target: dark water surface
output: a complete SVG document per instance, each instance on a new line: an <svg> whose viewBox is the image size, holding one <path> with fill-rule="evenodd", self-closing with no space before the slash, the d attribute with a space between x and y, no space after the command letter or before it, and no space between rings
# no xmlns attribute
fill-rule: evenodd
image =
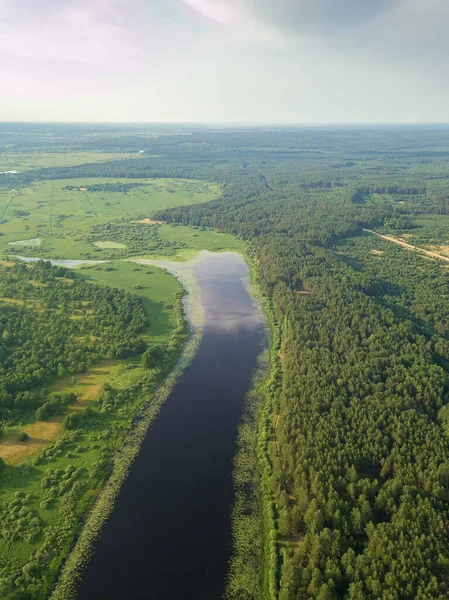
<svg viewBox="0 0 449 600"><path fill-rule="evenodd" d="M231 544L230 513L233 498L232 471L236 435L242 408L263 339L263 319L244 282L248 277L247 265L239 255L227 253L217 255L207 254L192 268L200 289L205 315L204 336L192 364L183 374L150 429L141 450L121 491L111 516L105 526L79 588L79 599L84 600L219 600L223 590Z"/></svg>

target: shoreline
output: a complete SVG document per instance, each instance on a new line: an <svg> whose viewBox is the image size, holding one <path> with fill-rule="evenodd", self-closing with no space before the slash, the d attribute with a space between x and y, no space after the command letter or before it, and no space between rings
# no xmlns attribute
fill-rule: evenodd
<svg viewBox="0 0 449 600"><path fill-rule="evenodd" d="M281 344L281 332L275 318L271 300L260 288L255 258L249 253L244 253L244 258L250 270L250 292L252 297L258 300L265 319L265 337L253 375L251 387L248 391L238 432L233 474L235 494L231 515L233 542L226 585L225 598L229 600L259 600L261 592L269 600L277 599L279 571L278 561L276 510L269 482L272 474L272 467L269 452L269 443L274 431L273 414L274 388L281 371L279 352ZM247 533L243 539L241 534L242 530Z"/></svg>

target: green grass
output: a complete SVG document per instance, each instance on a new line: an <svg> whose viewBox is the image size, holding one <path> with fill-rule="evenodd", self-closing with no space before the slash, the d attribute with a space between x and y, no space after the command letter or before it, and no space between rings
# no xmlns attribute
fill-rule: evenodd
<svg viewBox="0 0 449 600"><path fill-rule="evenodd" d="M221 233L211 229L206 229L194 228L178 225L161 225L158 230L160 239L171 242L183 242L188 245L188 249L180 251L179 254L185 260L192 258L199 250L222 251L230 250L235 251L243 251L246 244L242 241L229 234Z"/></svg>
<svg viewBox="0 0 449 600"><path fill-rule="evenodd" d="M103 416L99 424L86 431L77 431L76 440L65 447L63 455L57 458L44 459L41 464L33 465L29 459L23 466L12 469L0 487L0 504L5 505L13 501L17 491L32 495L28 507L44 522L46 531L61 524L60 501L58 497L48 510L40 506L45 497L45 491L41 486L41 481L48 469L64 469L71 465L81 470L79 480L87 485L82 498L78 501L74 510L74 515L81 515L85 508L98 493L101 486L101 481L95 487L89 479L88 472L99 458L102 448L118 443L119 437L98 441L96 438L111 427L127 426L133 407L129 407L127 412ZM106 380L116 389L124 389L141 378L144 370L139 367L132 370L125 370L130 361L120 364L109 365L109 368L99 368L97 374L94 367L89 383L90 387L100 387ZM28 562L33 553L42 546L42 538L29 542L16 540L11 544L5 539L0 537L0 556L8 556L8 560L16 560L20 567ZM51 581L59 567L60 558L55 556L46 573L47 581ZM74 390L79 388L79 384L73 386L67 381L63 381L68 385L57 385L58 389ZM47 596L47 592L35 597L43 598ZM56 440L62 436L63 430L54 439ZM97 401L93 400L89 403L94 407ZM72 539L67 539L69 546ZM27 469L25 476L23 468Z"/></svg>
<svg viewBox="0 0 449 600"><path fill-rule="evenodd" d="M127 262L114 262L94 267L83 267L76 271L77 276L96 284L119 288L135 294L142 299L150 324L146 333L156 343L164 343L175 326L175 318L173 314L174 294L182 289L179 283L174 277L155 267L148 267ZM104 268L112 268L112 271L105 271ZM137 290L136 285L141 286Z"/></svg>
<svg viewBox="0 0 449 600"><path fill-rule="evenodd" d="M24 153L4 152L0 154L0 172L11 170L15 170L21 172L43 168L68 167L91 163L105 162L115 160L133 158L134 160L139 157L139 153L113 153L91 152L44 153L40 152L32 153Z"/></svg>
<svg viewBox="0 0 449 600"><path fill-rule="evenodd" d="M100 259L102 250L86 239L93 225L104 223L120 218L131 219L141 216L149 216L158 209L209 201L218 197L221 189L218 185L200 181L176 179L138 180L144 184L127 192L92 192L72 190L64 190L66 186L82 186L87 182L82 179L37 182L30 187L18 190L0 191L0 252L6 254L14 249L7 243L40 238L42 244L38 247L23 247L23 252L30 256L41 256L45 258L80 258L95 251ZM113 183L117 182L130 183L127 179L92 178L87 181L89 185Z"/></svg>

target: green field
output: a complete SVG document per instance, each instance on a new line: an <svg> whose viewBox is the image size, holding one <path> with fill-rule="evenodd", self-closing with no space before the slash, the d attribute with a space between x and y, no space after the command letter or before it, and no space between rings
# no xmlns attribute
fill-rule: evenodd
<svg viewBox="0 0 449 600"><path fill-rule="evenodd" d="M21 153L5 152L0 154L0 173L4 171L13 170L21 172L43 168L70 167L85 164L132 158L135 159L139 157L139 153L118 153L96 152L78 152L56 153L52 152L46 153Z"/></svg>
<svg viewBox="0 0 449 600"><path fill-rule="evenodd" d="M175 320L173 314L173 296L180 288L179 282L171 275L156 267L146 267L127 262L114 262L103 265L88 267L84 266L77 271L77 276L98 285L106 285L120 288L137 295L141 298L148 316L150 325L146 333L151 337L151 341L155 343L163 343L167 341L167 337L175 326Z"/></svg>
<svg viewBox="0 0 449 600"><path fill-rule="evenodd" d="M160 239L173 243L181 241L186 244L187 248L177 253L185 260L193 257L199 251L204 249L212 251L219 251L228 250L239 251L243 250L244 242L229 234L218 232L212 229L189 227L175 224L173 225L160 225L158 231Z"/></svg>
<svg viewBox="0 0 449 600"><path fill-rule="evenodd" d="M28 188L9 191L0 191L0 253L63 259L119 259L135 255L174 255L180 253L187 258L200 249L218 250L241 249L243 244L232 236L204 228L195 228L138 221L149 218L158 209L210 201L218 197L221 191L218 185L200 181L178 179L137 180L94 178L86 180L77 179L37 182ZM113 231L108 223L113 223L124 231ZM110 191L115 187L128 191Z"/></svg>

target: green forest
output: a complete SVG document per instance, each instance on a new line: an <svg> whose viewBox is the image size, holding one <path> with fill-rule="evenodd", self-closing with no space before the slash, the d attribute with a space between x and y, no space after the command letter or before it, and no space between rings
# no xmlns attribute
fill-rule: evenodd
<svg viewBox="0 0 449 600"><path fill-rule="evenodd" d="M448 446L447 427L448 377L447 297L449 292L447 267L362 233L367 226L401 233L414 231L426 215L436 215L435 204L445 206L446 198L437 175L445 180L445 168L438 174L439 159L425 161L428 172L424 177L422 162L408 157L409 170L404 170L399 151L389 150L354 173L356 164L343 163L332 178L327 169L325 180L306 181L297 171L301 161L271 159L269 185L259 185L257 192L244 181L229 183L222 200L206 206L157 213L158 218L219 227L248 239L260 284L273 309L272 327L280 331L280 365L273 361L272 384L265 390L272 413L259 435L259 442L267 441L267 465L260 478L268 478L269 493L265 495L265 543L258 560L247 562L257 540L253 531L253 545L237 546L242 554L232 573L231 598L267 597L288 600L304 598L442 598L447 597L448 547ZM248 565L259 565L263 555L262 591L248 573ZM364 179L377 181L375 188L366 186ZM319 162L308 159L304 171ZM377 164L379 172L374 178L371 163ZM396 178L395 168L403 173Z"/></svg>
<svg viewBox="0 0 449 600"><path fill-rule="evenodd" d="M88 126L49 125L51 140L44 126L31 128L25 137L11 127L0 131L0 146L12 145L21 156L35 148L44 153L67 151L117 153L117 160L36 169L0 176L4 195L45 181L76 180L92 192L137 193L142 178L191 180L215 185L213 199L154 206L150 219L209 233L212 229L241 240L270 323L271 357L251 396L255 407L245 425L246 453L236 468L235 479L246 508L233 523L234 548L226 596L232 600L440 599L449 596L449 265L363 231L367 228L428 249L449 246L448 127L301 128L212 130L191 128L187 134L162 135L112 126L107 135L90 138ZM80 431L103 435L100 412L127 403L129 393L103 387L100 408L69 413L74 398L45 389L55 377L75 377L97 361L141 356L147 346L142 336L147 317L137 296L109 287L97 287L63 269L41 262L32 267L19 263L1 266L0 414L5 427L23 422L29 411L38 419L63 413L67 431L51 452L72 453ZM44 519L31 507L33 502L54 502L61 495L59 510L74 516L73 503L87 488L86 478L104 477L114 444L86 471L74 464L42 473L41 492L28 497L16 492L3 503L2 548L17 538L37 545L29 562L1 558L0 596L13 599L37 598L43 564L50 564L53 577L61 564L47 553L56 538L69 547L75 531L42 534ZM145 229L129 219L117 218L105 223L92 222L84 237L89 243L105 239L128 246L130 255L163 247L158 224ZM172 365L163 352L155 351L138 367L146 369L154 364ZM109 178L111 182L89 185L89 178ZM123 158L123 154L146 150L140 158ZM3 465L5 485L15 477ZM168 253L185 247L179 238Z"/></svg>

